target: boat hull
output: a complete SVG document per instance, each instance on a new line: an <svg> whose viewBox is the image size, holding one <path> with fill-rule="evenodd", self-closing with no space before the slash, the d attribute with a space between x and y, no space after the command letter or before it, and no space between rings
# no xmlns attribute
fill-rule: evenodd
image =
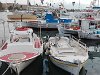
<svg viewBox="0 0 100 75"><path fill-rule="evenodd" d="M30 27L33 27L35 29L40 29L41 28L43 30L57 30L57 24L53 24L52 23L48 24L39 24L41 25L35 24Z"/></svg>
<svg viewBox="0 0 100 75"><path fill-rule="evenodd" d="M79 30L66 29L63 28L65 27L58 25L58 30L60 35L69 34L73 34L77 35Z"/></svg>
<svg viewBox="0 0 100 75"><path fill-rule="evenodd" d="M78 34L78 30L64 30L64 34Z"/></svg>
<svg viewBox="0 0 100 75"><path fill-rule="evenodd" d="M81 69L83 65L81 64L82 65L78 65L67 62L62 61L57 59L52 56L50 56L50 59L52 62L54 64L58 67L64 70L69 72L74 75L79 75L80 69Z"/></svg>
<svg viewBox="0 0 100 75"><path fill-rule="evenodd" d="M92 39L100 39L100 34L91 34L80 32L78 32L78 36L79 38Z"/></svg>
<svg viewBox="0 0 100 75"><path fill-rule="evenodd" d="M8 64L11 64L11 68L14 69L15 72L19 75L20 75L21 71L26 68L29 64L33 62L37 57L24 61L17 63L12 63L13 64L10 63Z"/></svg>

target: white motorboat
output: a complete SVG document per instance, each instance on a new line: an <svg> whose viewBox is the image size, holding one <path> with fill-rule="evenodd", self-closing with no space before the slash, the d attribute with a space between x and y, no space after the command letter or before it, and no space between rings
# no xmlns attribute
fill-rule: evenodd
<svg viewBox="0 0 100 75"><path fill-rule="evenodd" d="M78 40L76 40L72 38L69 39L68 37L59 37L55 36L57 37L50 37L48 42L47 45L48 46L50 47L50 60L57 66L63 69L64 70L69 72L74 75L79 75L80 70L86 62L88 59L88 52L87 48L88 49L85 44L81 42Z"/></svg>
<svg viewBox="0 0 100 75"><path fill-rule="evenodd" d="M19 75L22 70L26 67L40 55L43 51L43 46L41 41L34 32L33 34L33 30L30 28L20 27L18 27L16 28L10 32L10 35L8 40L4 43L0 49L0 61L5 62L10 66L10 68L14 69L15 72Z"/></svg>
<svg viewBox="0 0 100 75"><path fill-rule="evenodd" d="M81 19L81 28L78 33L79 38L93 39L100 39L100 19L96 18L93 18L92 17L85 19Z"/></svg>

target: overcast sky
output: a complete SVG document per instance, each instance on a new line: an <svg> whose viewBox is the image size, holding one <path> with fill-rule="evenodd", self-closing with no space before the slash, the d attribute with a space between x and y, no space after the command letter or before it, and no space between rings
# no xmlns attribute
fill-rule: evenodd
<svg viewBox="0 0 100 75"><path fill-rule="evenodd" d="M75 2L75 5L74 5L75 7L79 7L79 2L81 7L89 7L90 4L91 3L91 1L93 1L93 0L44 0L44 6L46 3L50 3L51 1L52 5L56 5L59 4L60 2L63 2L64 3L64 6L69 6L70 5L70 7L74 7L72 6L72 2ZM16 0L16 3L19 3L19 4L27 4L27 0ZM33 4L36 4L36 3L41 4L40 0L29 0L30 2L33 5ZM1 2L8 2L9 3L9 2L11 3L14 2L14 0L0 0ZM97 2L96 2L96 5L97 5ZM98 0L97 1L98 1ZM55 3L55 4L54 4Z"/></svg>

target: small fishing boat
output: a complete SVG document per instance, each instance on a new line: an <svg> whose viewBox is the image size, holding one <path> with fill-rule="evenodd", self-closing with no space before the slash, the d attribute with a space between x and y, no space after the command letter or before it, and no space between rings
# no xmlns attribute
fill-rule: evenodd
<svg viewBox="0 0 100 75"><path fill-rule="evenodd" d="M14 69L15 72L19 75L22 70L26 67L40 55L43 51L43 46L41 41L39 37L37 37L37 36L34 32L33 34L33 30L31 28L21 27L17 27L11 31L10 30L10 34L8 40L4 43L0 49L0 61L5 62L10 66L10 68Z"/></svg>
<svg viewBox="0 0 100 75"><path fill-rule="evenodd" d="M48 42L47 45L50 49L49 51L50 53L49 57L50 55L50 59L52 62L53 63L57 66L63 69L64 70L69 72L74 75L79 75L80 70L86 62L88 59L88 52L87 48L88 49L85 44L81 42L73 37L69 39L68 37L58 36L54 36L56 37L50 37Z"/></svg>

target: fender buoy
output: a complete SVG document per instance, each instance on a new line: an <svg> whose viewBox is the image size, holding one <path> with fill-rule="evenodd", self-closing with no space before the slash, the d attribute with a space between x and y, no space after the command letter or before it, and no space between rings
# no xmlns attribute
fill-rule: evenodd
<svg viewBox="0 0 100 75"><path fill-rule="evenodd" d="M39 39L36 39L35 42L34 47L36 48L40 48L41 47L41 43Z"/></svg>

